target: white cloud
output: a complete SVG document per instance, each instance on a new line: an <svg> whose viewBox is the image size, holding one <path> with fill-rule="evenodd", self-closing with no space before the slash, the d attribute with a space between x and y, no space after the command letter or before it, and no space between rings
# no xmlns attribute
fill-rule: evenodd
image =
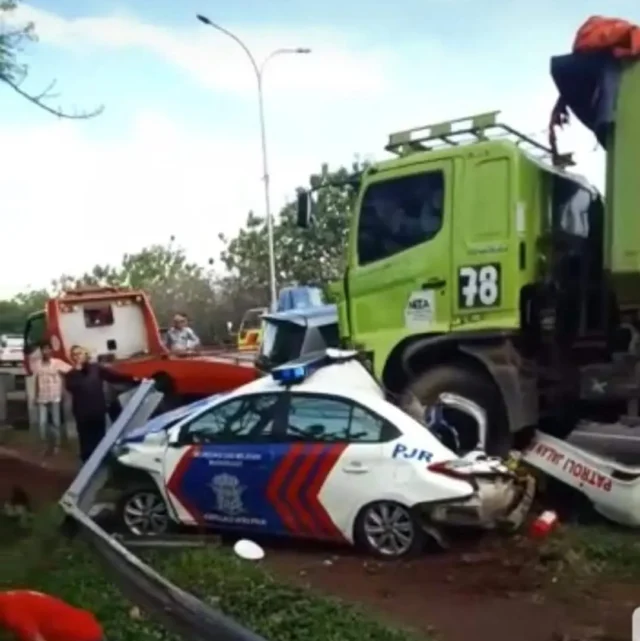
<svg viewBox="0 0 640 641"><path fill-rule="evenodd" d="M11 17L14 23L35 22L40 42L68 49L84 51L104 47L112 49L145 49L181 68L206 87L227 92L255 92L255 78L251 72L246 54L227 36L194 20L193 28L179 30L143 23L129 16L82 17L67 19L28 4L20 4ZM388 52L354 50L347 37L337 32L303 29L290 32L280 29L263 28L259 30L230 26L226 27L236 33L246 42L259 64L272 52L278 49L303 47L313 49L310 55L283 55L268 63L269 88L278 91L298 91L313 90L320 95L327 92L343 94L347 91L379 93L387 89L388 67L389 59Z"/></svg>
<svg viewBox="0 0 640 641"><path fill-rule="evenodd" d="M97 263L116 263L125 251L135 251L147 244L166 241L174 234L179 243L187 247L191 256L202 261L219 253L218 232L234 233L241 224L248 209L263 212L258 154L237 140L195 136L156 112L138 114L131 129L115 141L95 143L77 124L56 121L37 127L0 127L0 148L11 157L0 178L3 218L3 251L0 255L0 297L14 293L26 284L42 286L61 273L80 273ZM303 162L299 169L295 166L282 167L284 175L291 177L307 171Z"/></svg>

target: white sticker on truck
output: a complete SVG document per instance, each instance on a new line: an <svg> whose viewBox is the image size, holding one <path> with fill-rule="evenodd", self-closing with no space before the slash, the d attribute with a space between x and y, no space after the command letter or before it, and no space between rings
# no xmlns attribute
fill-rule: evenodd
<svg viewBox="0 0 640 641"><path fill-rule="evenodd" d="M405 328L412 330L427 330L432 326L436 319L435 294L434 290L419 290L411 293L404 311L405 321Z"/></svg>

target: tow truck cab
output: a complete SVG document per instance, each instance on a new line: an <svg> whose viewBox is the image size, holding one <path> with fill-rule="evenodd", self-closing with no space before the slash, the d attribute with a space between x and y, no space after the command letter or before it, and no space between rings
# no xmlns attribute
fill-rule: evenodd
<svg viewBox="0 0 640 641"><path fill-rule="evenodd" d="M619 68L620 80L606 134L609 145L607 192L613 196L606 209L599 192L583 178L571 172L571 155L558 156L549 148L497 120L498 111L391 134L386 149L397 157L372 165L363 172L350 225L347 260L338 303L341 342L372 353L375 372L389 390L404 395L408 410L417 399L423 407L445 391L461 394L488 408L491 429L488 447L498 453L509 448L512 433L537 424L544 417L570 424L576 417L567 415L567 408L578 411L577 401L586 397L585 382L596 371L610 381L619 353L629 350L629 323L637 335L640 288L640 227L636 159L640 134L640 63ZM298 220L303 226L313 220L309 193L298 194ZM588 82L579 64L568 73L573 85ZM594 69L596 87L603 68ZM560 91L571 85L557 81ZM606 402L621 399L607 395Z"/></svg>
<svg viewBox="0 0 640 641"><path fill-rule="evenodd" d="M37 354L40 343L45 339L50 342L55 356L63 360L67 360L72 341L86 348L100 362L109 362L123 360L133 356L164 351L158 326L149 300L143 292L124 288L95 288L85 287L65 291L61 296L49 299L45 305L45 309L30 316L26 323L24 333L25 367L30 373L30 362Z"/></svg>

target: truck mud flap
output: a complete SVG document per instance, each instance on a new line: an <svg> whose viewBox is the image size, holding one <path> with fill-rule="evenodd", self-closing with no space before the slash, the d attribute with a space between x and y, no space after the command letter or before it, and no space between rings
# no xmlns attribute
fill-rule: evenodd
<svg viewBox="0 0 640 641"><path fill-rule="evenodd" d="M528 448L522 454L522 462L556 479L584 495L602 516L620 524L640 528L640 465L631 466L571 442L561 440L542 432L537 432Z"/></svg>
<svg viewBox="0 0 640 641"><path fill-rule="evenodd" d="M124 594L134 603L169 630L186 641L265 641L265 639L244 628L236 622L170 582L111 536L88 515L96 493L100 488L104 462L113 446L120 437L146 422L163 396L155 391L153 382L149 381L142 384L133 394L118 419L108 431L105 437L89 460L84 465L60 501L63 510L79 531L79 535L86 540Z"/></svg>

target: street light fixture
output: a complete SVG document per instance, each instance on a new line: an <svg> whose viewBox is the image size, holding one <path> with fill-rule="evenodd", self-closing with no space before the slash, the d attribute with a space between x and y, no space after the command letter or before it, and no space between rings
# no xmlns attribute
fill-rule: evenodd
<svg viewBox="0 0 640 641"><path fill-rule="evenodd" d="M273 222L271 212L269 178L263 94L263 76L267 63L276 56L284 54L311 54L311 48L282 48L272 51L259 65L246 44L237 36L203 15L197 14L197 18L200 22L217 30L232 39L243 49L250 61L257 81L262 154L264 193L268 240L269 270L271 310L275 312L277 305L277 286L276 279Z"/></svg>

